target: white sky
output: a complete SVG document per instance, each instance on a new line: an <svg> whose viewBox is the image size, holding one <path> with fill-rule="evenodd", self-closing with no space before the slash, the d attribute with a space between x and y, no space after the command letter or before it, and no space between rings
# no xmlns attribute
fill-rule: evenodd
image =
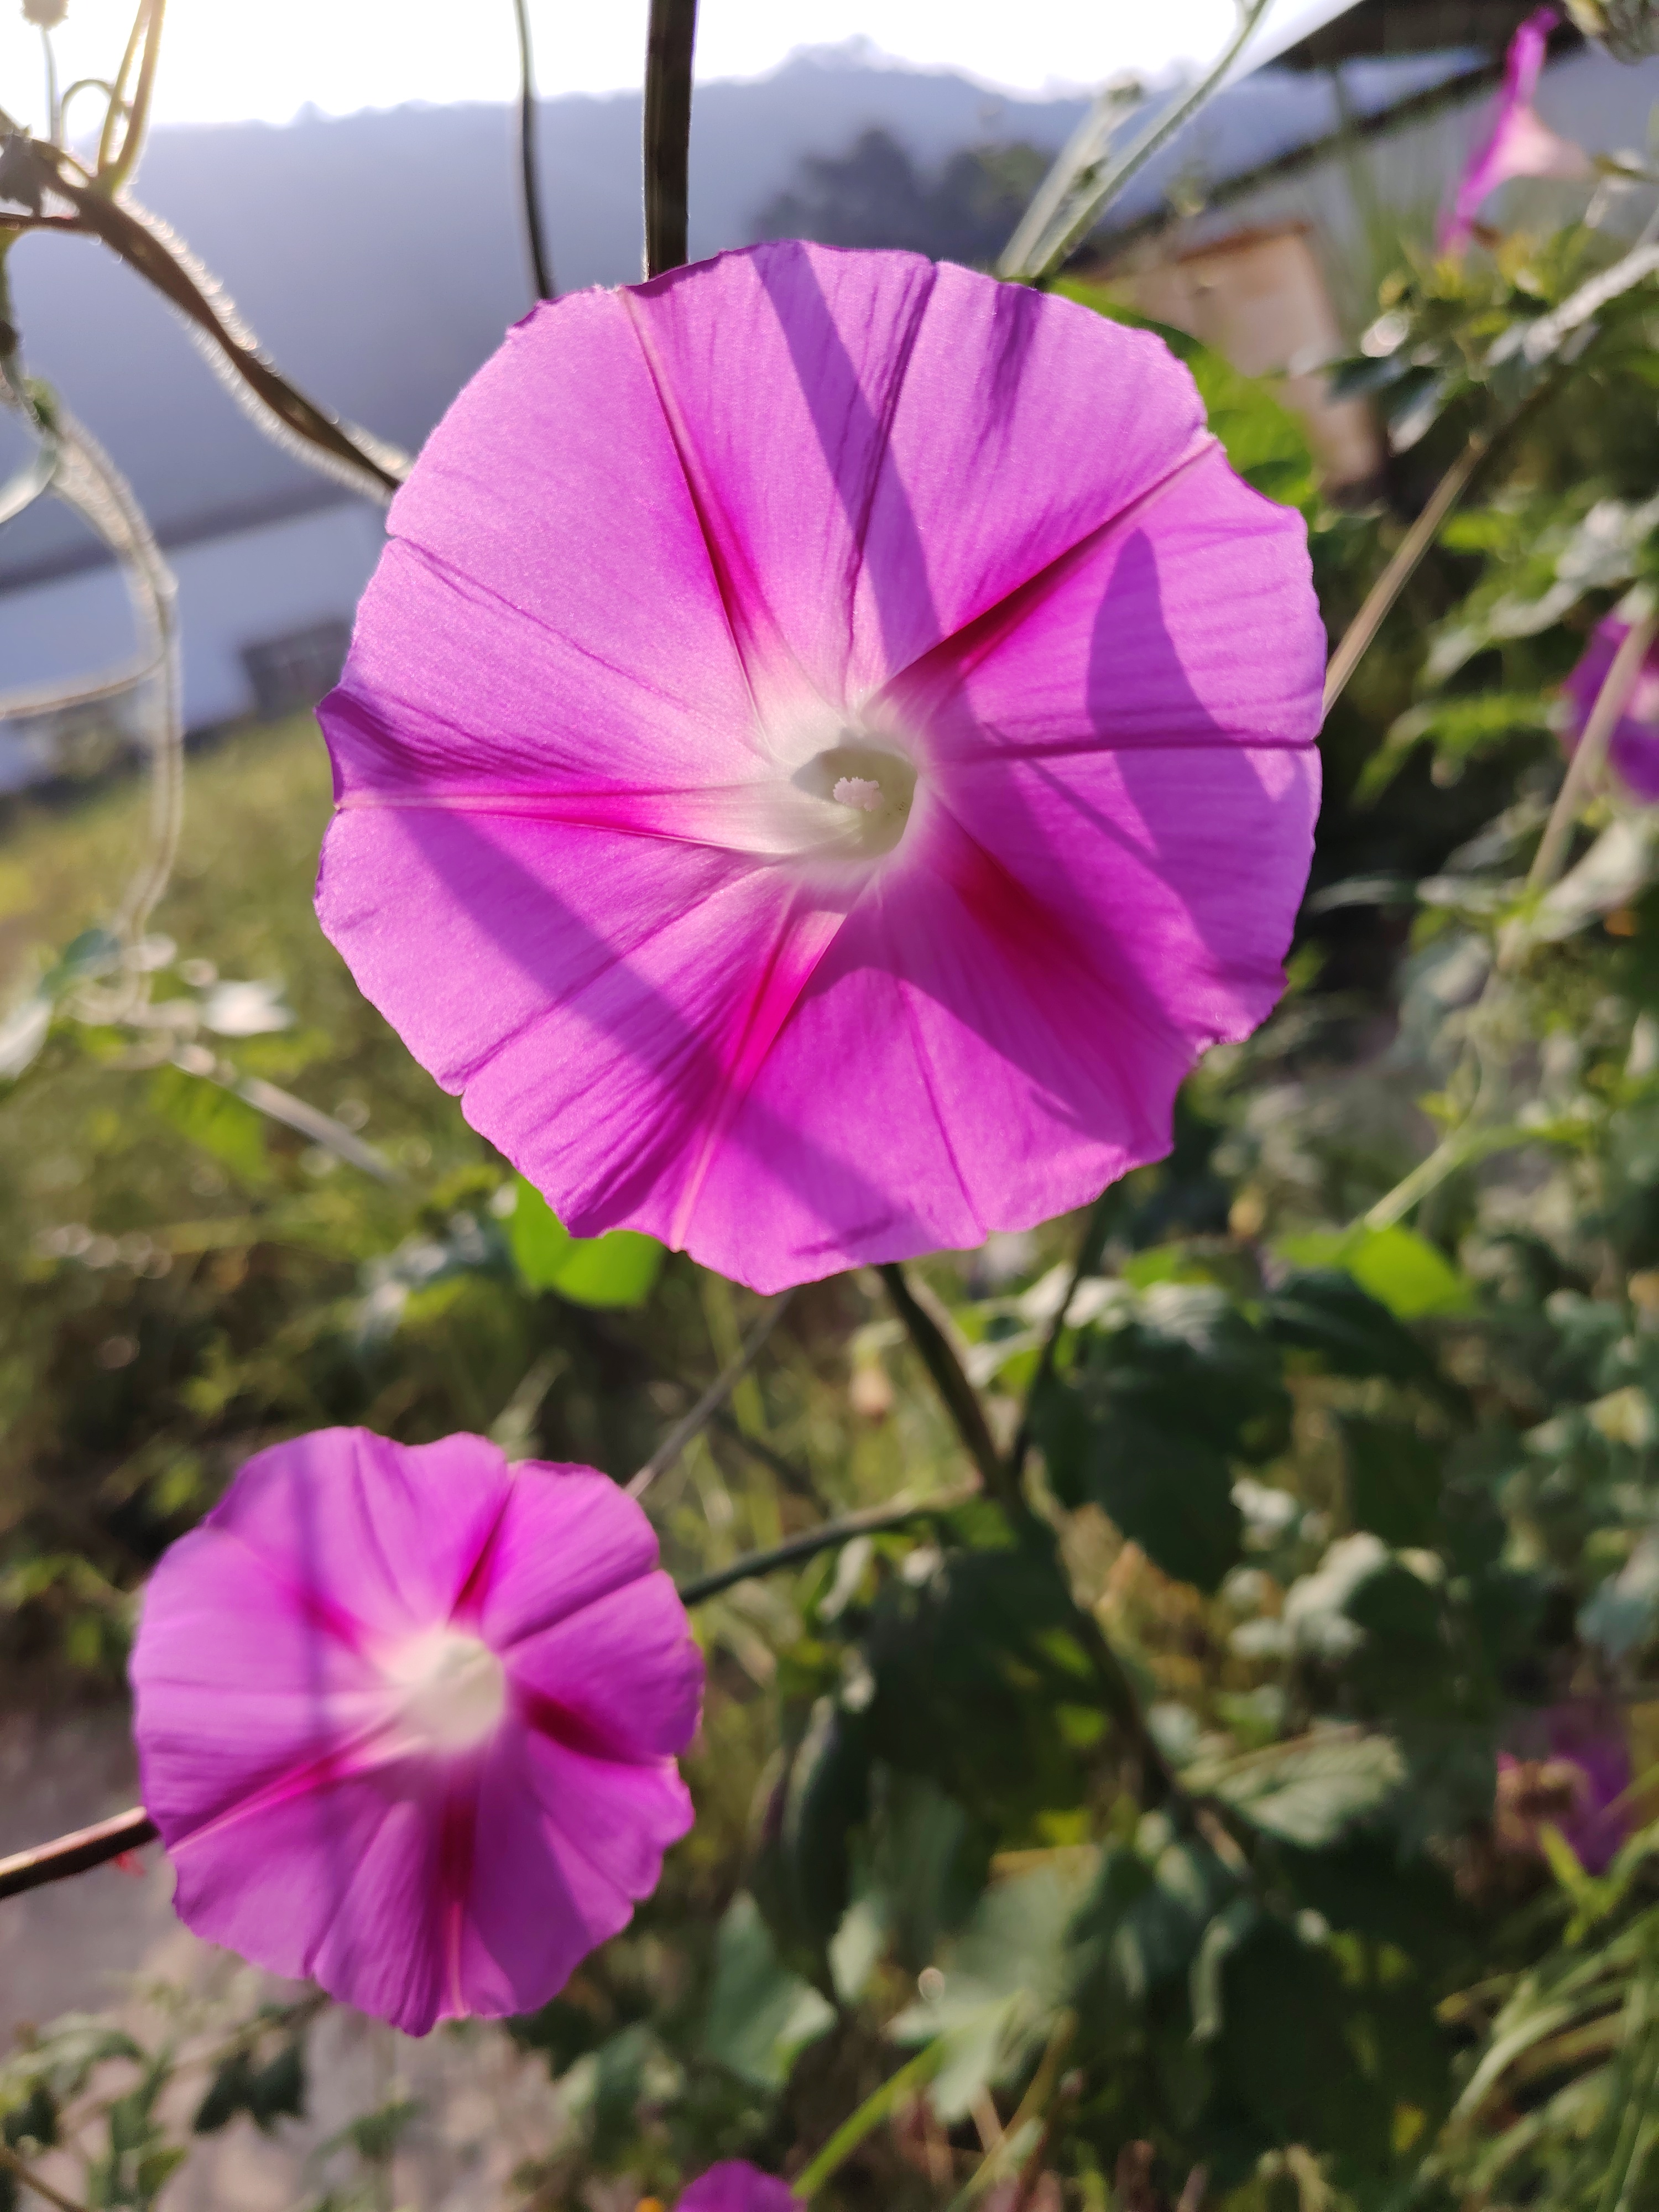
<svg viewBox="0 0 1659 2212"><path fill-rule="evenodd" d="M307 102L334 114L407 102L507 99L517 82L511 0L171 0L155 112L160 121L288 120ZM1092 84L1123 68L1148 72L1215 51L1233 21L1231 0L702 0L696 64L702 77L752 76L769 71L798 47L868 36L885 55L918 65L956 67L997 86L1028 91ZM544 94L611 91L638 84L642 64L647 0L531 0L538 76ZM55 35L62 82L113 73L134 0L70 0L68 20ZM0 106L38 126L41 109L40 35L21 22L18 0L0 0ZM1274 17L1305 15L1314 0L1274 0ZM82 123L94 121L100 103L88 94Z"/></svg>

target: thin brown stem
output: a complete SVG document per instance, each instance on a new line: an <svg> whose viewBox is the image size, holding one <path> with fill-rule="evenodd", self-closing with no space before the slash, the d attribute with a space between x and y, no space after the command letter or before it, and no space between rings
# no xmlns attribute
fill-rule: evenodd
<svg viewBox="0 0 1659 2212"><path fill-rule="evenodd" d="M1528 890L1536 893L1549 888L1561 872L1579 808L1595 787L1605 765L1612 738L1659 628L1659 611L1632 623L1615 654L1567 768L1528 876Z"/></svg>
<svg viewBox="0 0 1659 2212"><path fill-rule="evenodd" d="M1450 511L1462 494L1494 442L1489 433L1473 433L1461 455L1448 470L1370 591L1330 659L1325 682L1322 710L1327 715L1343 693L1356 668Z"/></svg>
<svg viewBox="0 0 1659 2212"><path fill-rule="evenodd" d="M773 1301L751 1329L737 1354L684 1417L678 1421L626 1486L628 1495L638 1499L659 1475L671 1467L692 1440L708 1424L754 1363L788 1306L793 1292L787 1290Z"/></svg>
<svg viewBox="0 0 1659 2212"><path fill-rule="evenodd" d="M538 176L537 131L538 121L533 57L527 0L514 0L520 61L519 143L523 216L534 289L538 299L550 300L556 290L544 231Z"/></svg>
<svg viewBox="0 0 1659 2212"><path fill-rule="evenodd" d="M926 1288L912 1282L900 1262L882 1263L878 1271L914 1347L931 1376L961 1441L988 1492L1014 1510L1019 1508L1019 1496L992 1436L979 1396L969 1378L951 1340L948 1318Z"/></svg>
<svg viewBox="0 0 1659 2212"><path fill-rule="evenodd" d="M255 422L301 458L356 489L384 501L397 490L408 468L406 457L326 411L281 376L228 305L222 291L160 221L125 196L113 198L64 150L27 137L1 109L0 136L10 136L10 154L23 181L70 201L82 228L96 236L173 304L206 342L216 359L231 372L235 388L249 400Z"/></svg>
<svg viewBox="0 0 1659 2212"><path fill-rule="evenodd" d="M645 244L645 273L647 279L684 264L687 255L689 147L692 93L692 64L696 19L696 0L651 0L644 97L643 144Z"/></svg>
<svg viewBox="0 0 1659 2212"><path fill-rule="evenodd" d="M8 2172L26 2187L64 2212L88 2212L88 2209L80 2201L66 2195L40 2176L9 2146L0 2142L0 2168Z"/></svg>
<svg viewBox="0 0 1659 2212"><path fill-rule="evenodd" d="M1017 1538L1054 1545L1054 1532L1030 1504L994 1442L981 1403L951 1342L945 1316L928 1293L911 1283L898 1262L882 1264L880 1273L917 1353L927 1367L988 1493L997 1500ZM1091 1611L1073 1601L1073 1626L1079 1646L1094 1674L1105 1706L1137 1768L1137 1796L1149 1808L1173 1800L1193 1808L1147 1724L1134 1685Z"/></svg>
<svg viewBox="0 0 1659 2212"><path fill-rule="evenodd" d="M0 1860L0 1900L98 1866L156 1839L158 1832L143 1807L138 1805L100 1822Z"/></svg>
<svg viewBox="0 0 1659 2212"><path fill-rule="evenodd" d="M725 1567L679 1585L679 1595L687 1607L700 1603L732 1586L803 1562L862 1535L878 1534L949 1512L981 1494L976 1480L921 1497L892 1501L887 1504L842 1516L768 1549L747 1554Z"/></svg>

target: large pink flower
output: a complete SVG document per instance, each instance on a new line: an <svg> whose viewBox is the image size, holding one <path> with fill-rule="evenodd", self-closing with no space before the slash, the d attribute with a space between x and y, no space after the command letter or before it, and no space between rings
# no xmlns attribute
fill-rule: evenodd
<svg viewBox="0 0 1659 2212"><path fill-rule="evenodd" d="M332 1429L273 1448L250 1460L204 1525L167 1552L149 1582L131 1670L144 1800L177 1871L176 1910L197 1933L284 1976L313 1978L331 1994L418 2034L445 2016L519 2013L546 2001L587 1952L623 1927L693 1815L674 1760L697 1724L702 1664L643 1512L605 1476L584 1468L507 1464L499 1449L474 1436L409 1449L362 1431Z"/></svg>
<svg viewBox="0 0 1659 2212"><path fill-rule="evenodd" d="M799 2212L799 2203L785 2181L764 2172L745 2160L732 2160L713 2166L684 2191L677 2202L676 2212Z"/></svg>
<svg viewBox="0 0 1659 2212"><path fill-rule="evenodd" d="M1456 253L1469 242L1481 205L1500 185L1522 176L1586 180L1595 173L1583 149L1548 129L1532 104L1546 57L1549 34L1560 20L1555 7L1547 5L1534 9L1514 33L1506 58L1504 77L1492 131L1471 157L1460 179L1452 207L1442 222L1439 240L1441 252Z"/></svg>
<svg viewBox="0 0 1659 2212"><path fill-rule="evenodd" d="M1659 647L1647 654L1613 730L1607 757L1614 770L1630 791L1643 800L1659 802ZM1615 615L1603 617L1564 688L1571 707L1571 719L1565 733L1569 751L1577 748L1630 625Z"/></svg>
<svg viewBox="0 0 1659 2212"><path fill-rule="evenodd" d="M1244 487L1207 431L1191 379L1162 344L1066 301L917 258L779 243L537 310L464 391L392 508L392 538L365 599L344 679L323 708L339 799L319 872L319 915L368 996L578 1236L632 1225L761 1289L1029 1226L1168 1150L1173 1091L1199 1052L1249 1032L1273 1004L1310 854L1323 647L1300 519Z"/></svg>

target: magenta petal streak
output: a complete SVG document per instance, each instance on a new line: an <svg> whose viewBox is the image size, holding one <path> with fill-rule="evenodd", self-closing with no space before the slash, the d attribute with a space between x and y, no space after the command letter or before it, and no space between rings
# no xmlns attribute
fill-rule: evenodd
<svg viewBox="0 0 1659 2212"><path fill-rule="evenodd" d="M131 1668L144 1802L175 1866L179 1915L198 1934L283 1975L314 1978L329 1993L417 2034L444 2017L521 2012L547 2001L585 1954L620 1929L658 1881L664 1850L690 1828L692 1810L675 1762L697 1726L702 1665L645 1516L608 1479L588 1468L507 1464L498 1449L472 1436L410 1449L356 1430L325 1431L256 1455L203 1526L170 1549L150 1579Z"/></svg>
<svg viewBox="0 0 1659 2212"><path fill-rule="evenodd" d="M578 1235L639 1227L761 1290L1025 1226L1091 1199L1112 1178L1167 1150L1174 1089L1209 1043L1245 1036L1272 1006L1310 853L1323 646L1300 519L1246 489L1207 434L1191 378L1160 343L1070 303L921 259L781 243L729 255L631 290L576 295L529 317L456 401L400 495L342 684L322 708L339 799L319 874L319 915L370 1000Z"/></svg>
<svg viewBox="0 0 1659 2212"><path fill-rule="evenodd" d="M1550 130L1532 105L1547 55L1549 35L1561 20L1556 8L1548 5L1536 9L1524 19L1511 38L1492 127L1462 170L1451 207L1441 222L1438 242L1442 252L1460 253L1473 234L1481 206L1502 184L1524 176L1584 181L1595 178L1594 166L1583 148Z"/></svg>

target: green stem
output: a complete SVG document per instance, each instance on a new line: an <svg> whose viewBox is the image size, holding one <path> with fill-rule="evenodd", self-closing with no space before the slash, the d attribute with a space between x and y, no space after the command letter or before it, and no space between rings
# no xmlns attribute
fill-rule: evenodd
<svg viewBox="0 0 1659 2212"><path fill-rule="evenodd" d="M714 1418L756 1360L793 1299L793 1289L781 1293L765 1310L733 1358L688 1413L672 1430L626 1486L628 1495L637 1499Z"/></svg>
<svg viewBox="0 0 1659 2212"><path fill-rule="evenodd" d="M867 2097L842 2124L791 2185L795 2197L809 2203L857 2147L941 2065L953 2039L944 2034L927 2045Z"/></svg>
<svg viewBox="0 0 1659 2212"><path fill-rule="evenodd" d="M149 0L144 14L145 33L137 78L121 141L120 153L106 165L102 159L102 143L97 179L100 189L113 194L131 178L136 167L146 137L158 63L166 0Z"/></svg>
<svg viewBox="0 0 1659 2212"><path fill-rule="evenodd" d="M999 1503L1017 1540L1055 1547L1054 1532L1026 1501L1018 1480L996 1449L978 1395L964 1371L941 1320L919 1296L898 1263L885 1263L878 1268L912 1342L933 1380L988 1495ZM1133 1684L1091 1611L1072 1601L1073 1632L1097 1680L1103 1703L1132 1753L1139 1771L1135 1796L1148 1808L1173 1801L1197 1816L1146 1722ZM1065 1581L1063 1567L1056 1558L1055 1570Z"/></svg>
<svg viewBox="0 0 1659 2212"><path fill-rule="evenodd" d="M18 2182L63 2212L88 2212L88 2208L78 2200L70 2197L39 2175L9 2146L0 2142L0 2169L9 2172Z"/></svg>
<svg viewBox="0 0 1659 2212"><path fill-rule="evenodd" d="M112 87L110 103L106 110L94 165L97 174L105 173L115 156L115 132L122 117L131 112L126 97L127 83L138 57L149 15L150 0L138 0L132 27Z"/></svg>
<svg viewBox="0 0 1659 2212"><path fill-rule="evenodd" d="M1061 1304L1053 1317L1042 1348L1037 1367L1024 1400L1019 1427L1009 1455L1009 1467L1014 1484L1021 1482L1031 1442L1033 1417L1038 1399L1052 1376L1067 1315L1084 1277L1098 1269L1117 1195L1115 1184L1103 1191L1089 1212Z"/></svg>
<svg viewBox="0 0 1659 2212"><path fill-rule="evenodd" d="M926 1293L919 1294L899 1262L882 1263L878 1271L913 1346L934 1382L959 1437L988 1492L998 1498L1017 1520L1023 1519L1025 1509L993 1437L981 1404L960 1362L942 1316Z"/></svg>
<svg viewBox="0 0 1659 2212"><path fill-rule="evenodd" d="M1567 769L1528 874L1527 889L1534 894L1548 889L1561 872L1580 805L1594 788L1606 761L1613 733L1659 629L1659 611L1632 623L1612 662Z"/></svg>
<svg viewBox="0 0 1659 2212"><path fill-rule="evenodd" d="M684 264L687 257L689 145L692 94L692 64L696 19L696 0L651 0L644 94L643 145L645 238L645 274L648 279Z"/></svg>
<svg viewBox="0 0 1659 2212"><path fill-rule="evenodd" d="M522 206L534 290L538 300L554 298L554 281L544 231L538 172L537 106L532 50L526 0L514 0L520 62L520 155Z"/></svg>
<svg viewBox="0 0 1659 2212"><path fill-rule="evenodd" d="M860 1535L878 1533L947 1512L981 1494L977 1482L842 1516L772 1547L744 1555L726 1566L680 1585L679 1595L688 1607L700 1603L736 1584L804 1561Z"/></svg>
<svg viewBox="0 0 1659 2212"><path fill-rule="evenodd" d="M1005 278L1041 283L1054 274L1110 203L1212 94L1240 53L1266 9L1267 0L1239 0L1237 21L1233 34L1210 68L1183 100L1152 123L1104 173L1087 181L1070 215L1028 252L1017 257L1013 248L1021 234L1018 233L995 272ZM1058 190L1046 179L1042 193L1056 199L1091 176L1087 166Z"/></svg>

